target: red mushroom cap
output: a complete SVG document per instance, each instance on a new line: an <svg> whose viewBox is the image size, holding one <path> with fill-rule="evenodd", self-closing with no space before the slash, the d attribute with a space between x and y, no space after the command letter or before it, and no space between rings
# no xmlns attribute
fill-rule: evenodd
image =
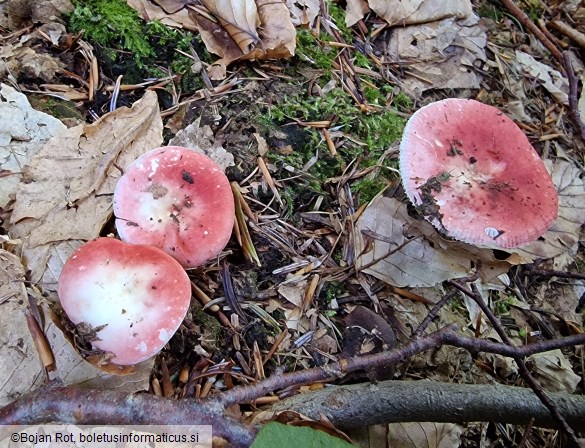
<svg viewBox="0 0 585 448"><path fill-rule="evenodd" d="M58 293L62 307L73 324L87 323L92 329L107 325L97 332L97 340L91 342L95 347L115 355L110 362L121 365L132 365L148 359L158 353L174 334L183 320L189 307L191 295L190 280L181 265L173 258L161 250L150 246L128 244L112 238L100 238L85 244L75 251L65 264L59 278Z"/></svg>
<svg viewBox="0 0 585 448"><path fill-rule="evenodd" d="M195 267L218 255L228 242L233 228L235 209L232 191L227 178L219 166L208 157L188 148L168 146L154 149L144 154L132 163L117 183L114 194L114 213L116 217L116 227L122 240L136 244L146 244L158 247L174 257L185 267Z"/></svg>
<svg viewBox="0 0 585 448"><path fill-rule="evenodd" d="M520 128L498 109L473 100L457 99L446 99L425 106L412 115L406 126L400 148L400 171L406 193L419 212L448 236L465 242L493 247L512 248L532 241L543 235L556 218L558 210L558 193L542 161Z"/></svg>

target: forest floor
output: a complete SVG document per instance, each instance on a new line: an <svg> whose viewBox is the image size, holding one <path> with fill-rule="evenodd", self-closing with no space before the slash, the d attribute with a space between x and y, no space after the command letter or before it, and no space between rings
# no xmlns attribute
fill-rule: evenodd
<svg viewBox="0 0 585 448"><path fill-rule="evenodd" d="M0 303L5 309L0 335L9 343L0 349L0 406L38 387L48 378L60 378L66 384L180 398L213 396L238 385L251 385L286 372L298 372L407 345L434 305L446 297L427 329L428 334L455 323L464 336L520 346L584 333L585 264L583 229L585 212L583 116L577 81L585 74L579 31L585 27L585 9L570 3L517 2L526 17L519 16L506 2L476 2L471 12L464 2L446 2L420 24L410 23L399 11L355 12L368 2L289 2L292 38L280 29L279 9L260 16L259 42L224 42L211 32L205 14L221 17L222 11L188 2L129 1L109 0L73 3L42 1L27 11L19 1L4 2L0 24L1 131L0 164ZM184 323L159 356L118 376L72 332L58 306L56 283L64 261L84 241L116 234L110 201L117 170L96 160L111 151L113 135L117 143L116 164L122 165L148 150L162 145L198 146L225 168L235 193L237 231L218 258L189 271L194 299ZM518 124L544 162L559 193L559 216L547 233L533 243L517 249L486 249L445 238L417 213L402 188L399 171L399 145L408 118L424 105L447 98L469 98L497 107ZM330 384L363 384L388 380L427 380L444 383L525 386L526 376L512 358L496 353L471 353L460 347L443 345L386 368L372 365L336 380L284 384L231 411L235 419L250 422L269 406L301 391L309 394ZM347 433L360 446L569 446L558 430L508 424L480 423L393 423ZM527 356L525 365L544 391L584 395L585 354L579 345ZM50 172L51 163L71 156L71 151L83 154L86 178L100 186L73 198L59 192L75 193L70 173ZM49 342L51 355L41 371L21 306L29 307ZM536 23L558 54L531 33L528 23ZM260 56L247 53L277 36L282 38ZM472 295L488 303L492 316L486 315ZM509 341L505 341L489 319L495 316ZM31 107L59 120L60 124L36 115ZM298 423L302 418L295 413L279 420ZM454 291L456 285L467 287L468 294ZM326 422L304 423L322 429ZM50 156L45 144L52 136Z"/></svg>

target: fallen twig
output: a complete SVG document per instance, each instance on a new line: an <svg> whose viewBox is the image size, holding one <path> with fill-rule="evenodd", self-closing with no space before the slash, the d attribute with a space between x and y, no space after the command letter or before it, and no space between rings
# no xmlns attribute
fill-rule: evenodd
<svg viewBox="0 0 585 448"><path fill-rule="evenodd" d="M464 348L473 352L488 352L502 354L520 360L527 355L562 347L585 343L585 334L518 347L459 335L455 325L450 325L438 331L418 338L403 346L390 351L344 359L322 367L276 375L252 385L239 386L205 400L189 399L171 400L146 394L130 395L115 391L82 389L51 384L24 396L0 410L0 424L34 424L52 422L87 424L212 424L215 435L225 438L234 446L249 446L254 436L255 430L223 416L224 409L233 404L250 402L280 389L342 377L349 373L394 364L407 359L418 353L445 345L451 345ZM426 387L433 387L431 382L418 383L412 382L413 386L422 384ZM467 419L466 414L459 412L461 419ZM440 420L440 413L435 416Z"/></svg>
<svg viewBox="0 0 585 448"><path fill-rule="evenodd" d="M296 395L272 406L270 410L276 412L287 410L297 412L317 420L323 415L334 425L343 428L364 427L382 423L422 421L461 423L473 421L489 421L516 424L528 424L534 418L534 425L541 427L556 427L555 422L547 409L529 389L510 386L439 383L426 381L386 381L373 384L359 384L328 387L318 391ZM571 426L581 431L585 431L585 397L560 393L550 394L551 399L563 414Z"/></svg>
<svg viewBox="0 0 585 448"><path fill-rule="evenodd" d="M553 417L558 423L560 428L565 432L572 442L574 446L580 446L576 435L572 428L570 427L553 402L538 383L532 376L521 356L511 356L518 366L521 376L550 412ZM475 301L490 321L499 336L506 345L513 346L513 345L502 325L481 296L455 281L447 281L448 284L454 287Z"/></svg>

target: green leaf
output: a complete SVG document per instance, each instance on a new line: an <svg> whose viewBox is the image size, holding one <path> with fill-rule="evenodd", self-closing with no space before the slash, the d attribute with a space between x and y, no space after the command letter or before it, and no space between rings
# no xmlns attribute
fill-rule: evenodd
<svg viewBox="0 0 585 448"><path fill-rule="evenodd" d="M332 436L324 432L308 427L303 427L286 425L276 422L270 422L260 430L251 448L314 448L346 448L355 446L340 439Z"/></svg>

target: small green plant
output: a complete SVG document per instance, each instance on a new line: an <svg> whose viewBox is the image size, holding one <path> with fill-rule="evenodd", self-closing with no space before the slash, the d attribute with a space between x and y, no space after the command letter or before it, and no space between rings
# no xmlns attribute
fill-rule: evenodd
<svg viewBox="0 0 585 448"><path fill-rule="evenodd" d="M515 300L513 296L507 296L503 298L494 302L494 310L496 314L496 315L500 315L500 316L509 314L510 309L513 304Z"/></svg>

